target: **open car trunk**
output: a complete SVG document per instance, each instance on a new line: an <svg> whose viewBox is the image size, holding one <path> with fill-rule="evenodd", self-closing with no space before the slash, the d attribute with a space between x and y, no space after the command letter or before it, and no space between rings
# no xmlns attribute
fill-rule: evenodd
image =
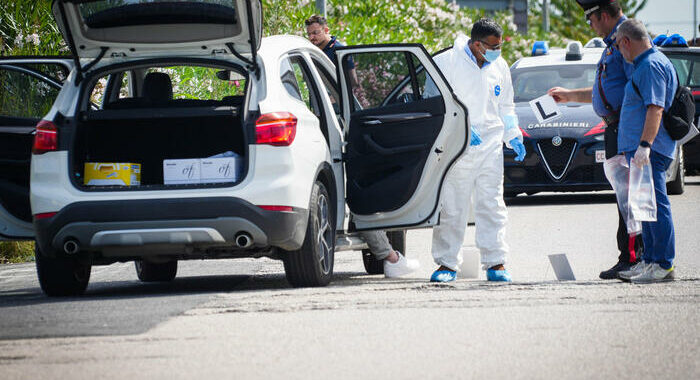
<svg viewBox="0 0 700 380"><path fill-rule="evenodd" d="M247 146L242 120L236 106L213 106L209 107L190 107L156 108L90 111L77 126L72 158L73 164L73 173L76 184L84 189L105 190L142 190L166 187L170 188L218 186L229 186L241 181L244 177L247 166ZM233 179L218 181L209 181L205 179L191 183L166 184L164 176L164 160L204 159L227 152L227 156L236 156L235 167L230 167L238 173ZM140 164L140 184L135 186L103 185L85 185L85 163L133 163Z"/></svg>

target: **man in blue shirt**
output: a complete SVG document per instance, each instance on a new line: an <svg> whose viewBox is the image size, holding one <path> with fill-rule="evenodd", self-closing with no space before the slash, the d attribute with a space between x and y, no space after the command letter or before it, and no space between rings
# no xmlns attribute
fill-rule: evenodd
<svg viewBox="0 0 700 380"><path fill-rule="evenodd" d="M666 172L673 159L677 144L671 139L663 125L662 116L671 106L678 84L675 70L668 58L650 43L646 29L640 20L630 19L621 24L616 33L616 43L625 60L634 64L634 71L626 87L620 118L618 141L618 151L625 154L631 164L640 167L650 164L653 178L657 210L657 222L642 222L645 250L642 261L628 271L620 272L619 278L636 283L647 283L674 280L675 239L670 204L666 191Z"/></svg>
<svg viewBox="0 0 700 380"><path fill-rule="evenodd" d="M606 47L598 63L595 81L592 87L576 89L567 89L556 87L549 90L548 94L553 97L556 102L578 102L593 103L594 111L606 122L605 139L606 158L609 159L617 155L617 134L620 110L622 106L625 86L633 70L632 64L626 62L615 45L614 35L619 25L627 19L623 14L619 4L614 0L576 0L584 10L587 22L598 35L604 38ZM600 279L617 279L617 274L621 271L629 270L635 264L642 253L644 247L641 236L629 236L625 220L618 207L618 216L617 243L620 253L617 263L611 268L600 273Z"/></svg>

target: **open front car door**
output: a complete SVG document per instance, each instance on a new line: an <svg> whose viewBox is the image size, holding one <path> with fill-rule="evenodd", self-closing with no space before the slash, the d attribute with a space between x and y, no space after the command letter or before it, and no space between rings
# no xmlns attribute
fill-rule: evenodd
<svg viewBox="0 0 700 380"><path fill-rule="evenodd" d="M457 99L425 49L421 44L392 44L343 47L337 50L343 116L347 123L345 153L347 201L357 230L425 227L436 225L439 213L439 201L441 186L451 165L465 152L469 130L467 110Z"/></svg>

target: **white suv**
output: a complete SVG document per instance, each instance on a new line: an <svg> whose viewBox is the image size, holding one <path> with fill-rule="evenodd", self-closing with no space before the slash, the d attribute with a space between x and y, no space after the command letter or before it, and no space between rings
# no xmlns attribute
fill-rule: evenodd
<svg viewBox="0 0 700 380"><path fill-rule="evenodd" d="M19 138L26 149L11 157L0 157L0 165L12 167L12 177L0 180L0 235L6 239L35 238L38 278L46 295L80 295L87 286L92 265L105 265L120 261L135 261L138 277L144 281L170 281L176 276L177 260L267 256L283 260L288 281L295 286L323 286L331 281L335 248L357 248L351 232L376 229L403 229L431 226L437 222L440 186L451 164L466 150L469 133L465 106L459 104L425 49L417 43L347 47L337 51L340 70L320 50L301 37L287 36L261 37L261 3L243 0L135 1L130 2L55 0L52 9L74 58L1 58L0 81L17 91L2 90L3 110L0 141ZM236 174L218 182L202 177L189 183L169 181L165 162L200 162L221 154L234 157ZM88 182L88 166L109 163L140 164L140 182L109 184ZM428 77L437 83L441 96L423 97L423 88ZM28 166L30 134L34 133L30 170ZM40 106L49 100L54 104L44 116ZM193 83L198 93L177 93ZM346 219L346 203L352 217Z"/></svg>

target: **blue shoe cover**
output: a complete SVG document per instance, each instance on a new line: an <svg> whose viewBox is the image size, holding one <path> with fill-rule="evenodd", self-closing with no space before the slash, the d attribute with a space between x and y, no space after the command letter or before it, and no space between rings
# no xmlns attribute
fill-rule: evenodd
<svg viewBox="0 0 700 380"><path fill-rule="evenodd" d="M500 270L488 269L487 272L487 279L488 281L499 282L512 282L511 276L510 275L507 270Z"/></svg>
<svg viewBox="0 0 700 380"><path fill-rule="evenodd" d="M432 275L430 279L430 282L448 282L455 281L456 279L456 272L452 271L445 270L439 271L441 270L436 270Z"/></svg>

